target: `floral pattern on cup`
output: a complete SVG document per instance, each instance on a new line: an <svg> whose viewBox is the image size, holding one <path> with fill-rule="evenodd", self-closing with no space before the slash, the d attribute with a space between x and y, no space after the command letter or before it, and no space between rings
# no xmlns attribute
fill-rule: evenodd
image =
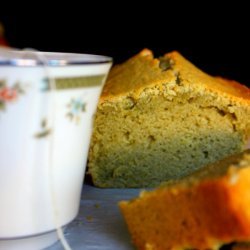
<svg viewBox="0 0 250 250"><path fill-rule="evenodd" d="M14 101L18 98L20 94L24 94L24 91L19 82L15 83L12 87L7 86L6 81L4 80L0 80L0 111L2 111L6 109L6 105Z"/></svg>
<svg viewBox="0 0 250 250"><path fill-rule="evenodd" d="M66 114L66 115L71 121L75 121L77 125L80 121L80 119L81 113L82 113L86 111L86 102L85 102L80 98L72 98L67 106L69 111Z"/></svg>
<svg viewBox="0 0 250 250"><path fill-rule="evenodd" d="M51 130L52 129L48 128L47 124L47 120L45 118L43 119L42 120L40 124L40 131L36 132L34 135L34 137L38 139L46 137L50 135L51 134Z"/></svg>

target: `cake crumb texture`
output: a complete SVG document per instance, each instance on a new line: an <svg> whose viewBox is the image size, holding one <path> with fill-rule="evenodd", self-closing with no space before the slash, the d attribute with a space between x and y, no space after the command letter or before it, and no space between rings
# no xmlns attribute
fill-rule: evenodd
<svg viewBox="0 0 250 250"><path fill-rule="evenodd" d="M177 52L168 53L159 59L155 58L150 50L145 49L137 55L120 65L113 68L105 85L99 102L94 124L93 134L89 153L88 170L96 186L103 187L154 187L163 181L180 178L191 173L207 164L223 158L228 155L241 152L244 148L250 132L250 89L236 82L210 76L198 69Z"/></svg>

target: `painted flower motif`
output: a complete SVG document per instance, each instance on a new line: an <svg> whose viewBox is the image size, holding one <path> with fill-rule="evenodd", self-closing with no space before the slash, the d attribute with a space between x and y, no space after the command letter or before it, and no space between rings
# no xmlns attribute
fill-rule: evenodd
<svg viewBox="0 0 250 250"><path fill-rule="evenodd" d="M14 101L18 98L19 94L23 94L24 92L19 83L17 83L11 87L9 87L7 86L5 81L1 80L3 81L0 80L0 110L4 110L6 108L6 104Z"/></svg>
<svg viewBox="0 0 250 250"><path fill-rule="evenodd" d="M43 118L40 124L40 131L36 132L34 135L34 137L38 139L46 137L50 135L51 134L51 130L52 129L48 128L47 123L47 121L45 117L44 120Z"/></svg>
<svg viewBox="0 0 250 250"><path fill-rule="evenodd" d="M0 90L0 99L3 101L11 101L16 99L17 95L17 93L15 89L12 89L5 87L1 89Z"/></svg>
<svg viewBox="0 0 250 250"><path fill-rule="evenodd" d="M66 115L71 121L76 121L74 122L79 123L80 119L81 112L82 113L86 111L86 103L82 100L79 98L72 98L70 102L67 106L69 110Z"/></svg>

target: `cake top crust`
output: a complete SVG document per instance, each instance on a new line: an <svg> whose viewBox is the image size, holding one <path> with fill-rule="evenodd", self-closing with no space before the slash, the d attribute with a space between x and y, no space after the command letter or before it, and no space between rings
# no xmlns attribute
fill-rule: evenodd
<svg viewBox="0 0 250 250"><path fill-rule="evenodd" d="M122 64L114 66L111 71L103 90L100 100L100 103L107 102L115 102L120 100L120 98L129 97L137 99L144 90L149 88L156 87L160 90L162 89L164 84L174 83L177 87L182 86L192 89L196 89L200 91L204 90L213 92L223 96L226 96L234 101L250 105L250 89L238 82L208 75L199 69L187 60L179 53L175 51L166 54L160 58L154 58L152 51L145 49Z"/></svg>

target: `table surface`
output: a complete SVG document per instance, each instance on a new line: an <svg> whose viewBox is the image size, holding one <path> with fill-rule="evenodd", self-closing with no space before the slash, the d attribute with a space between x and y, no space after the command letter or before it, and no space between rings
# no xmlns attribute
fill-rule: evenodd
<svg viewBox="0 0 250 250"><path fill-rule="evenodd" d="M68 225L65 231L65 236L72 249L73 250L83 249L86 250L102 249L109 250L131 250L135 249L132 244L126 225L117 204L120 200L128 200L138 195L141 189L100 189L87 184L83 186L80 209L77 218L72 223ZM47 250L64 250L59 241L51 247L47 248Z"/></svg>

